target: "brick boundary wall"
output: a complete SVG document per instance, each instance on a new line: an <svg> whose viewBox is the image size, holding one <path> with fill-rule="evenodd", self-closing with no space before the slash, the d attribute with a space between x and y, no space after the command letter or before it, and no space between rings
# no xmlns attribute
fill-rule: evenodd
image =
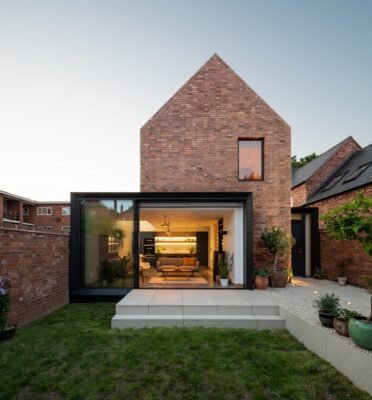
<svg viewBox="0 0 372 400"><path fill-rule="evenodd" d="M320 226L320 241L321 263L321 268L326 278L333 280L337 280L337 264L347 258L352 258L352 262L345 271L348 277L348 282L360 286L366 287L366 283L364 282L362 276L367 275L372 276L372 258L367 255L360 244L354 241L338 240L334 240L329 237L325 231L323 222L319 220ZM318 207L320 216L330 210L340 206L354 199L360 191L363 191L367 197L372 197L372 186L371 184L349 192L345 192L316 203L310 204L310 207Z"/></svg>
<svg viewBox="0 0 372 400"><path fill-rule="evenodd" d="M12 286L11 293L11 302L10 323L21 325L57 309L68 303L69 261L69 235L25 230L0 227L0 276L10 278Z"/></svg>

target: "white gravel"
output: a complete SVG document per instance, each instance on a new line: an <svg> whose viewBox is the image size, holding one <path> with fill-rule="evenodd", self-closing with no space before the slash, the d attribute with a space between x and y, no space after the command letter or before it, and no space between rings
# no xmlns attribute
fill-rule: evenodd
<svg viewBox="0 0 372 400"><path fill-rule="evenodd" d="M356 311L365 316L370 316L371 299L371 295L367 290L349 285L343 286L339 286L337 282L330 281L325 279L321 280L317 280L312 278L293 278L292 284L288 284L286 289L281 289L269 288L264 292L268 299L279 305L283 308L316 326L317 326L331 334L333 334L357 347L350 338L346 338L338 335L334 329L322 327L319 320L317 311L313 305L314 300L318 298L321 294L329 293L333 293L340 297L341 307ZM367 350L362 350L364 351L372 357L372 352Z"/></svg>

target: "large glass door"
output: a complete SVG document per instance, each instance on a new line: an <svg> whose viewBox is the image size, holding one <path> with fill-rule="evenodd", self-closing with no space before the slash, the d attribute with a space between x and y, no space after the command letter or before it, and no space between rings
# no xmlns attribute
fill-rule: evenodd
<svg viewBox="0 0 372 400"><path fill-rule="evenodd" d="M104 287L111 288L129 288L138 287L138 259L136 241L135 226L136 204L132 199L85 199L80 201L81 229L81 243L82 247L83 275L83 287L100 288Z"/></svg>

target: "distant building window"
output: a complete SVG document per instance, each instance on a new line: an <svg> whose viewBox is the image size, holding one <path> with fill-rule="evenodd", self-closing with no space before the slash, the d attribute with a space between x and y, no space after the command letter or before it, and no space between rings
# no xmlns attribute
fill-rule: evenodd
<svg viewBox="0 0 372 400"><path fill-rule="evenodd" d="M263 140L257 140L239 139L239 180L263 180Z"/></svg>
<svg viewBox="0 0 372 400"><path fill-rule="evenodd" d="M37 207L37 215L52 215L52 207Z"/></svg>
<svg viewBox="0 0 372 400"><path fill-rule="evenodd" d="M52 231L52 226L38 226L37 229L43 231Z"/></svg>
<svg viewBox="0 0 372 400"><path fill-rule="evenodd" d="M23 207L23 214L24 216L28 216L29 214L29 207Z"/></svg>
<svg viewBox="0 0 372 400"><path fill-rule="evenodd" d="M353 180L357 179L362 173L366 171L368 167L372 164L371 162L368 163L360 166L343 182L346 183Z"/></svg>
<svg viewBox="0 0 372 400"><path fill-rule="evenodd" d="M347 170L345 173L341 174L338 175L333 178L322 190L323 192L329 190L335 186L347 173Z"/></svg>
<svg viewBox="0 0 372 400"><path fill-rule="evenodd" d="M69 206L67 207L62 207L62 215L64 215L69 216L70 214L70 208Z"/></svg>
<svg viewBox="0 0 372 400"><path fill-rule="evenodd" d="M70 233L70 226L62 226L62 232L66 233Z"/></svg>

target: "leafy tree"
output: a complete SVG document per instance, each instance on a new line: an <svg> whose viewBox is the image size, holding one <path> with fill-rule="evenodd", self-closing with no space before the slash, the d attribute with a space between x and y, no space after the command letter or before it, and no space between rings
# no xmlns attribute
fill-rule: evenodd
<svg viewBox="0 0 372 400"><path fill-rule="evenodd" d="M277 272L278 256L285 255L290 248L294 245L295 239L290 235L288 235L278 227L274 227L270 230L264 230L261 236L261 240L263 245L273 257L273 273Z"/></svg>
<svg viewBox="0 0 372 400"><path fill-rule="evenodd" d="M291 157L292 167L301 167L305 165L314 159L318 157L317 156L315 153L311 153L313 154L308 155L297 160L297 156L295 155Z"/></svg>
<svg viewBox="0 0 372 400"><path fill-rule="evenodd" d="M372 199L365 196L363 192L360 192L355 199L336 208L331 210L325 214L321 216L321 220L323 220L325 224L327 232L331 238L340 240L343 239L356 241L362 244L364 251L370 256L372 256Z"/></svg>

